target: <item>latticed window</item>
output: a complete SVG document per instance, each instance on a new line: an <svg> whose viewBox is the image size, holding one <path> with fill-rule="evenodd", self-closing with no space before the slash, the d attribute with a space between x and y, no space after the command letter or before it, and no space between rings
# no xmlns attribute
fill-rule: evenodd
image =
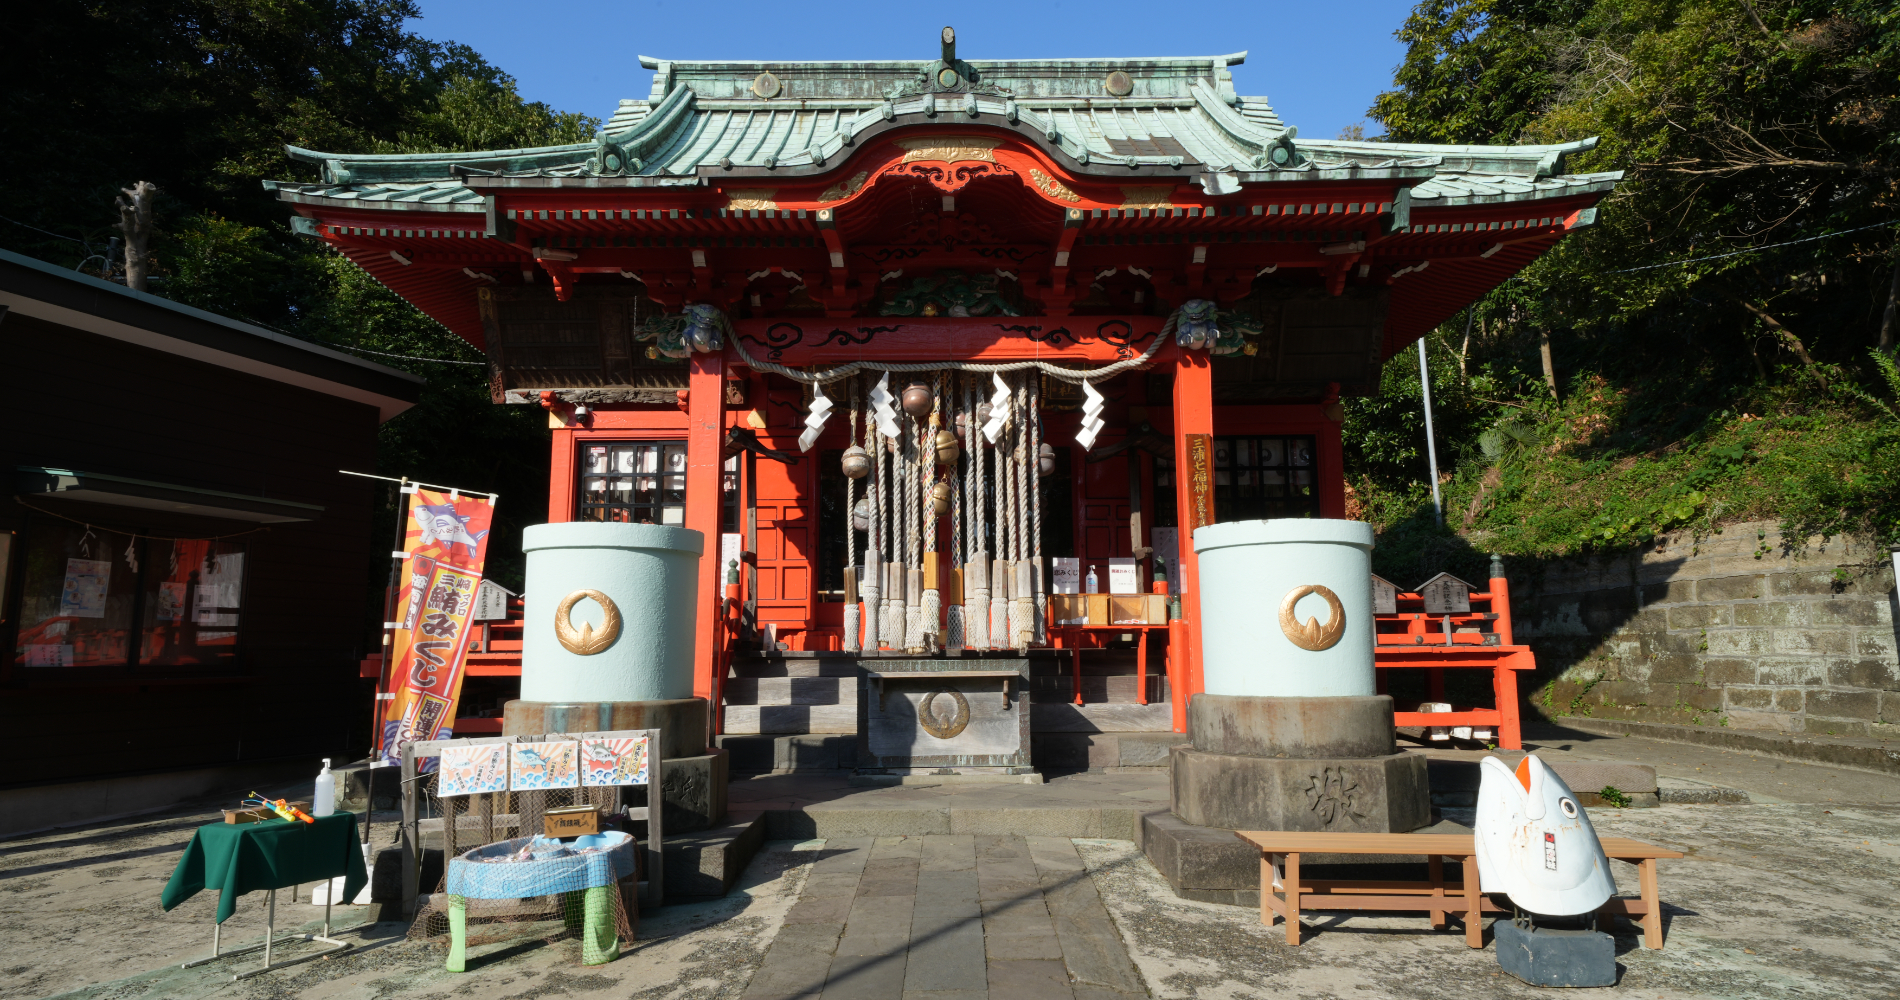
<svg viewBox="0 0 1900 1000"><path fill-rule="evenodd" d="M1318 496L1314 484L1317 439L1311 436L1242 437L1216 437L1214 441L1215 491L1215 513L1218 521L1319 516Z"/></svg>
<svg viewBox="0 0 1900 1000"><path fill-rule="evenodd" d="M582 521L605 521L683 526L685 519L687 447L683 440L583 444L582 469L576 519ZM727 458L722 466L722 530L736 530L738 458Z"/></svg>
<svg viewBox="0 0 1900 1000"><path fill-rule="evenodd" d="M1315 487L1316 439L1312 436L1221 436L1214 438L1215 492L1215 517L1220 522L1257 519L1319 516L1319 499ZM1157 458L1155 462L1157 525L1176 524L1172 460Z"/></svg>

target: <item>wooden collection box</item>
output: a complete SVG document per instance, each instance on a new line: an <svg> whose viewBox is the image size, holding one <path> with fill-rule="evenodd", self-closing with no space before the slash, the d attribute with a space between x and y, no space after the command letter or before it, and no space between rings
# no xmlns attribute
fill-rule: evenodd
<svg viewBox="0 0 1900 1000"><path fill-rule="evenodd" d="M1055 625L1086 624L1088 609L1086 599L1088 595L1076 594L1051 594L1049 600L1051 623Z"/></svg>

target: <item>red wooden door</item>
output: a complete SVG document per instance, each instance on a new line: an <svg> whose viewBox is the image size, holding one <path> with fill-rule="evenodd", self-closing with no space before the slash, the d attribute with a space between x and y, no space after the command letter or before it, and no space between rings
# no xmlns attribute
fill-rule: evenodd
<svg viewBox="0 0 1900 1000"><path fill-rule="evenodd" d="M813 616L814 570L811 560L816 548L814 456L806 455L794 467L762 457L753 460L757 585L755 593L758 623L807 628Z"/></svg>

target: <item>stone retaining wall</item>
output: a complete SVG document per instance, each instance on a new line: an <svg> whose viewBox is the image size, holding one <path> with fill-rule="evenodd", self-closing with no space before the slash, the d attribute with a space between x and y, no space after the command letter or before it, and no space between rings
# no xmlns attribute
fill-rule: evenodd
<svg viewBox="0 0 1900 1000"><path fill-rule="evenodd" d="M1721 533L1697 540L1685 532L1663 537L1637 553L1509 567L1515 636L1535 649L1540 669L1520 683L1532 709L1549 717L1584 716L1760 730L1887 736L1900 728L1900 663L1896 658L1894 574L1887 548L1856 539L1783 538L1773 522L1728 525Z"/></svg>

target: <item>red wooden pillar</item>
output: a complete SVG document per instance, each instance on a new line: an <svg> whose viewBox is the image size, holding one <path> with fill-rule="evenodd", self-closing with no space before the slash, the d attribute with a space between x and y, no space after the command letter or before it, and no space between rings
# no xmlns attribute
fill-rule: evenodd
<svg viewBox="0 0 1900 1000"><path fill-rule="evenodd" d="M1175 694L1177 731L1184 731L1186 702L1203 690L1198 569L1192 538L1193 530L1212 521L1211 440L1197 459L1193 438L1197 435L1211 437L1214 429L1210 356L1206 350L1178 349L1172 400L1175 444L1175 480L1177 493L1178 555L1183 618L1187 621L1186 689Z"/></svg>
<svg viewBox="0 0 1900 1000"><path fill-rule="evenodd" d="M715 698L716 622L724 578L719 564L721 497L720 469L724 420L724 354L693 352L689 362L686 498L684 527L701 532L705 547L700 562L693 667L695 697Z"/></svg>

